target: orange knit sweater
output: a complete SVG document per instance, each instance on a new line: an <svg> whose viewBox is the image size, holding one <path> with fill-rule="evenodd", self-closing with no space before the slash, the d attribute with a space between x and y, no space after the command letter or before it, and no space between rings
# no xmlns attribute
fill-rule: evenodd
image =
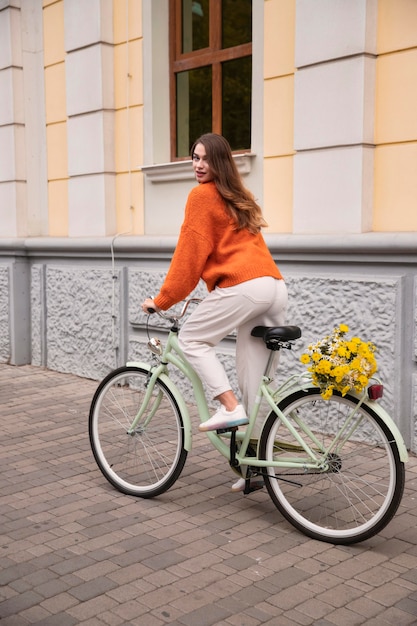
<svg viewBox="0 0 417 626"><path fill-rule="evenodd" d="M283 279L266 245L261 233L253 234L246 229L236 230L233 221L226 213L224 202L213 181L196 186L190 193L186 204L184 221L182 225L178 242L165 280L159 294L153 301L160 309L166 310L188 296L202 278L211 292L216 286L229 287L258 277L267 276Z"/></svg>

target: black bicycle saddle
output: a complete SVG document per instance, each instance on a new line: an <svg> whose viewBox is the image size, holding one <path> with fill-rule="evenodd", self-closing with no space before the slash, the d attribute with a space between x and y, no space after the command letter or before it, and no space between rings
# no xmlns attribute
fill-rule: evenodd
<svg viewBox="0 0 417 626"><path fill-rule="evenodd" d="M277 327L257 326L252 329L251 334L253 336L262 338L266 344L272 342L274 343L291 341L300 338L302 334L301 329L297 326L281 326Z"/></svg>

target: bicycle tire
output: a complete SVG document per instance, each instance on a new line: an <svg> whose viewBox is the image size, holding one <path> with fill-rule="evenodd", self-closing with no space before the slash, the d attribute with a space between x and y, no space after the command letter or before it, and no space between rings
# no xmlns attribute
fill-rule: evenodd
<svg viewBox="0 0 417 626"><path fill-rule="evenodd" d="M350 395L342 396L336 392L329 400L323 400L317 387L306 391L300 390L282 400L278 406L297 431L302 432L296 420L302 420L329 452L324 458L326 470L315 470L285 469L268 466L264 474L264 480L270 497L283 516L296 528L309 537L334 544L351 544L366 540L378 533L388 524L395 514L401 501L404 488L405 472L394 437L389 428L371 407L363 404L358 408L358 399ZM260 458L266 460L307 460L307 455L276 414L272 412L267 419L260 438ZM346 421L349 413L356 408L355 420L351 423L343 441L333 448L329 448L335 434ZM303 433L311 448L317 450L311 439Z"/></svg>
<svg viewBox="0 0 417 626"><path fill-rule="evenodd" d="M93 454L98 466L105 477L114 487L124 494L147 498L157 496L169 489L180 476L187 457L187 452L184 447L184 427L182 415L174 395L161 379L157 380L145 414L133 432L129 435L128 431L146 393L149 376L148 370L132 366L125 366L115 370L105 377L98 387L92 401L89 416L89 438ZM145 425L144 420L155 410L149 423Z"/></svg>

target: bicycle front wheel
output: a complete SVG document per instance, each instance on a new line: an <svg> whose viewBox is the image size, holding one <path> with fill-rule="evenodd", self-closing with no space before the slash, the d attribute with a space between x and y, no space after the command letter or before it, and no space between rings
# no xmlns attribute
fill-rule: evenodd
<svg viewBox="0 0 417 626"><path fill-rule="evenodd" d="M336 544L351 544L370 538L382 530L393 517L400 503L403 492L405 472L394 437L389 428L368 405L358 406L358 400L354 396L335 394L328 400L323 400L317 388L299 391L286 398L279 404L279 408L288 419L295 430L321 461L320 467L315 469L310 468L311 458L274 412L270 414L265 424L260 441L260 458L270 461L280 461L288 464L288 468L268 467L264 478L271 499L286 519L303 533L315 539Z"/></svg>
<svg viewBox="0 0 417 626"><path fill-rule="evenodd" d="M89 434L91 447L96 461L105 478L122 493L146 498L158 495L169 489L179 476L184 466L187 456L187 452L184 447L184 428L182 416L174 395L162 380L157 380L143 416L132 431L131 425L141 407L148 388L149 374L147 370L132 366L126 366L111 372L100 384L92 401L89 417Z"/></svg>

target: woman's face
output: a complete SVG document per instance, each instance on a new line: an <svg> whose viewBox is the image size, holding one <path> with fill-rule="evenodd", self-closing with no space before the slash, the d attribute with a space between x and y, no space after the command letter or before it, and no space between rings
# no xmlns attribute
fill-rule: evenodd
<svg viewBox="0 0 417 626"><path fill-rule="evenodd" d="M195 146L192 158L193 169L195 174L196 180L200 183L205 183L213 180L213 175L211 171L210 166L207 160L206 151L204 145L199 143Z"/></svg>

